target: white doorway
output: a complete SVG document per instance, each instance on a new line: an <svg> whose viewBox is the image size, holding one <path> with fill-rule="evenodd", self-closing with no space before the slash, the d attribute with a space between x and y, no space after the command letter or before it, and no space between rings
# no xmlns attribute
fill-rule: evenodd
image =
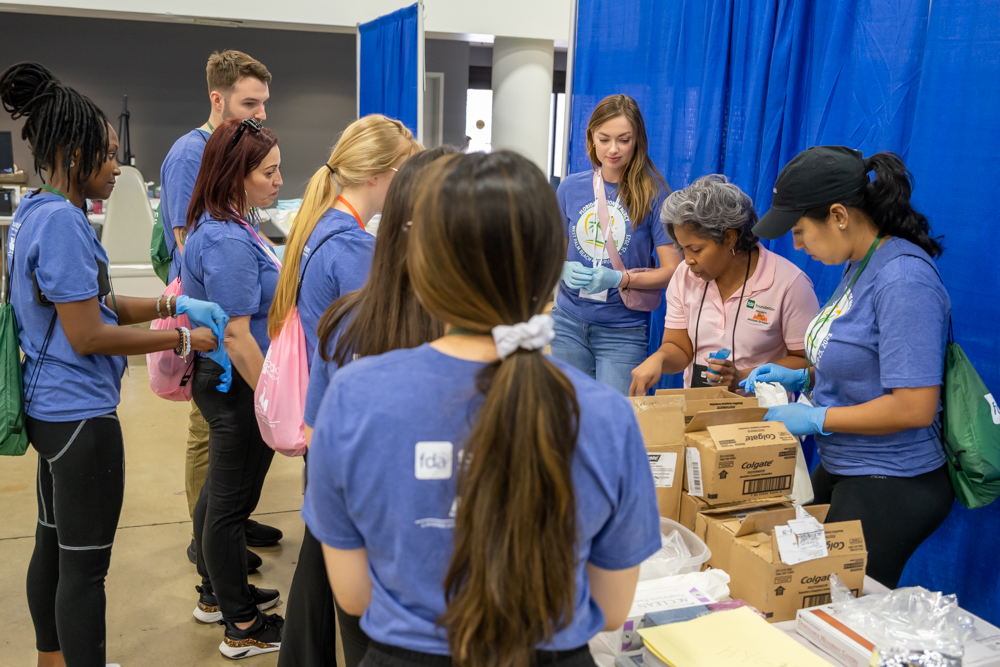
<svg viewBox="0 0 1000 667"><path fill-rule="evenodd" d="M425 90L423 98L423 143L427 149L439 147L444 143L443 138L444 86L444 73L438 72L425 72Z"/></svg>

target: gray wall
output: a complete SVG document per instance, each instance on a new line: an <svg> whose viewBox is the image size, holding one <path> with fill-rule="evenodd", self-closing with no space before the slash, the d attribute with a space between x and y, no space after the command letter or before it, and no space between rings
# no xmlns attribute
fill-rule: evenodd
<svg viewBox="0 0 1000 667"><path fill-rule="evenodd" d="M176 138L205 122L210 111L205 73L206 60L213 51L231 48L245 51L265 64L273 75L266 123L280 138L284 184L279 198L300 197L309 177L327 158L337 135L355 118L355 84L356 50L355 35L169 24L163 23L32 15L0 12L0 70L18 61L35 60L45 65L66 83L93 99L107 114L115 127L125 93L129 99L132 150L145 179L159 183L160 164ZM7 113L1 113L0 130L14 131L15 163L30 172L31 160L27 144L20 139L21 121L12 121ZM462 91L462 129L464 133L464 87ZM449 120L445 116L445 131L448 138ZM40 185L39 178L33 176L32 185Z"/></svg>
<svg viewBox="0 0 1000 667"><path fill-rule="evenodd" d="M465 141L466 112L469 71L470 45L466 42L450 40L427 39L425 43L425 68L427 72L444 72L444 97L443 134L444 142L461 147Z"/></svg>

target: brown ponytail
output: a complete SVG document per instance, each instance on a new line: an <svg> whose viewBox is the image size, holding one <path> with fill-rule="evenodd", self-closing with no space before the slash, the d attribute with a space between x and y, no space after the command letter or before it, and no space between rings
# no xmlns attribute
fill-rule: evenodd
<svg viewBox="0 0 1000 667"><path fill-rule="evenodd" d="M510 667L531 664L534 648L571 623L575 604L576 540L576 501L571 472L579 421L579 407L572 383L539 351L520 350L481 371L477 387L485 396L465 445L458 480L458 502L452 559L444 582L447 610L440 620L447 630L452 658L462 667ZM432 316L459 327L488 333L496 325L521 323L541 311L558 279L565 251L560 211L552 189L536 166L517 154L502 151L488 155L478 153L442 158L432 166L414 213L407 261L417 298Z"/></svg>

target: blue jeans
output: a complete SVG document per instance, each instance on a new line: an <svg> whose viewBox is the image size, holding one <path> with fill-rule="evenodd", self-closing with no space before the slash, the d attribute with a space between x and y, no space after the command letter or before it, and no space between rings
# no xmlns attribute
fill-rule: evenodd
<svg viewBox="0 0 1000 667"><path fill-rule="evenodd" d="M631 381L631 371L648 357L648 325L620 328L584 323L555 306L552 311L554 322L555 336L551 343L551 352L554 357L566 362L599 381L612 387L627 396Z"/></svg>

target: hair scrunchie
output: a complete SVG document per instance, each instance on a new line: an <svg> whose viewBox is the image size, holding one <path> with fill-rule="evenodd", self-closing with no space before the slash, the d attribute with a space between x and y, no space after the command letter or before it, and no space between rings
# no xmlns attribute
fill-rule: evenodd
<svg viewBox="0 0 1000 667"><path fill-rule="evenodd" d="M529 321L510 326L506 325L498 325L492 329L492 335L496 344L498 357L502 360L513 354L517 349L525 349L530 351L541 350L554 338L554 320L550 315L541 314L533 316Z"/></svg>

